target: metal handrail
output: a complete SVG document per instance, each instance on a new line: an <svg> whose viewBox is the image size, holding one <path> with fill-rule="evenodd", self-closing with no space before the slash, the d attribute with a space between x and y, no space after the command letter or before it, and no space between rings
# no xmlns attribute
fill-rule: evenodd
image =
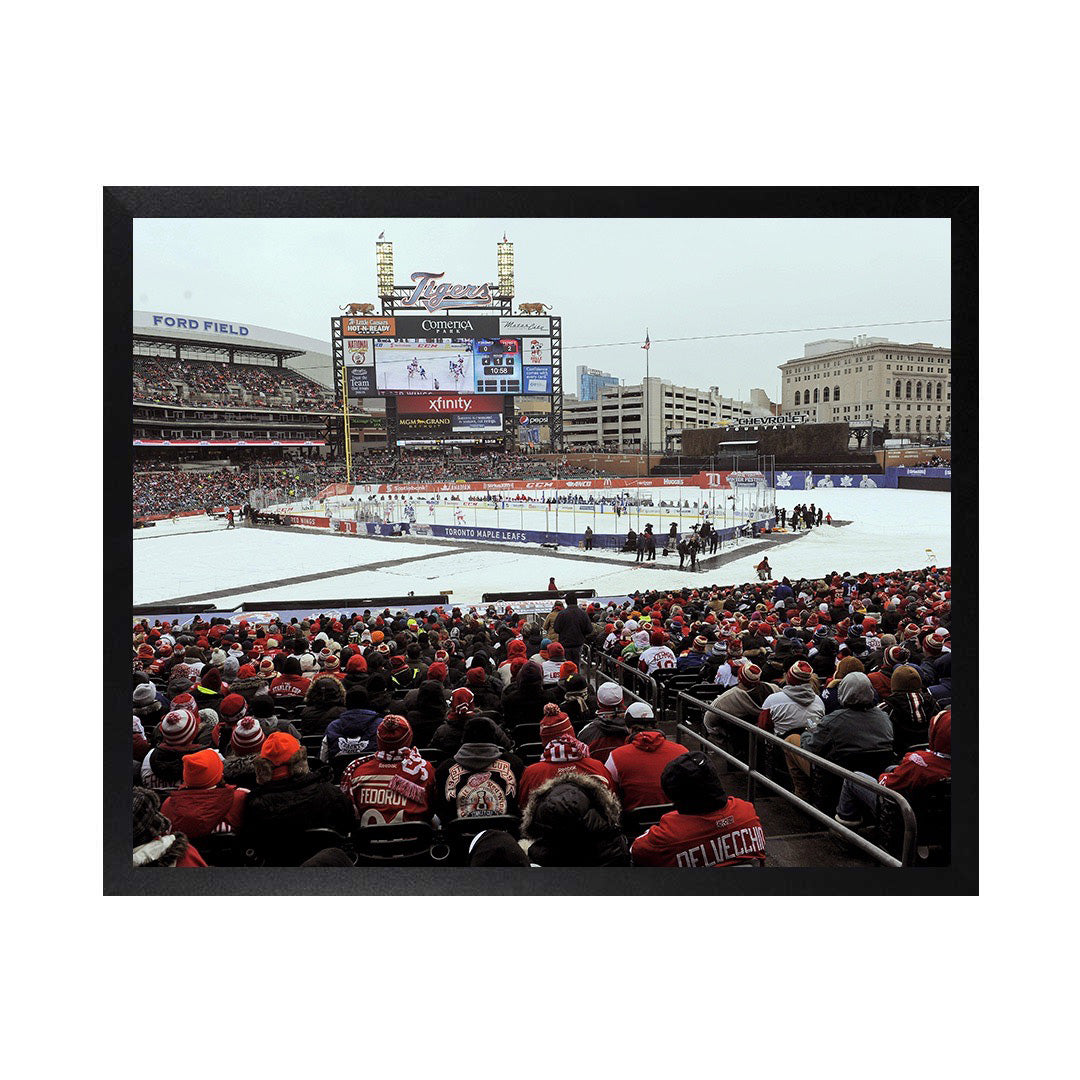
<svg viewBox="0 0 1080 1080"><path fill-rule="evenodd" d="M648 697L640 694L621 683L624 689L638 700L650 705L655 711L658 705L658 686L656 680L651 676L637 668L617 658L608 656L602 653L594 653L590 649L590 656L596 655L596 660L593 669L602 671L606 674L612 674L611 670L605 670L605 665L612 665L630 672L650 692Z"/></svg>
<svg viewBox="0 0 1080 1080"><path fill-rule="evenodd" d="M680 690L677 695L678 719L676 731L690 736L747 774L747 801L753 802L756 784L761 783L834 832L842 836L864 853L888 866L905 867L910 865L916 850L917 828L914 812L906 799L896 791L882 786L811 752L793 744ZM815 766L891 800L896 803L904 825L902 852L899 860L887 852L757 770L759 741L773 742L782 752L805 758ZM740 728L750 735L748 762L743 762L682 722L684 702L688 702L710 714L721 717L725 722Z"/></svg>
<svg viewBox="0 0 1080 1080"><path fill-rule="evenodd" d="M601 677L608 678L608 673L602 670L602 663L613 659L584 645L582 649L582 661L585 669L582 673L593 688L595 689ZM646 704L655 709L652 702L635 691L619 683L623 691L624 698L629 697L634 701ZM634 674L644 675L641 671Z"/></svg>

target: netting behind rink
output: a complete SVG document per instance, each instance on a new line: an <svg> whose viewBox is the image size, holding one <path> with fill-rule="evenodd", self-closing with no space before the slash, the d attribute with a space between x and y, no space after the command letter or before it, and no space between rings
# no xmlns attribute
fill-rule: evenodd
<svg viewBox="0 0 1080 1080"><path fill-rule="evenodd" d="M288 497L285 489L278 487L261 487L249 490L248 497L249 504L256 510L264 510L272 506L283 504Z"/></svg>

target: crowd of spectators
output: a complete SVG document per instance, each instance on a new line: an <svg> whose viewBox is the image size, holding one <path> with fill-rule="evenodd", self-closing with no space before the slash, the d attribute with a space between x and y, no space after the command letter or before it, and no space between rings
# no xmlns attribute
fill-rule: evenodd
<svg viewBox="0 0 1080 1080"><path fill-rule="evenodd" d="M349 844L362 842L365 827L409 822L472 827L471 842L459 857L473 865L721 867L765 862L767 838L752 804L729 794L712 760L669 739L653 709L610 679L590 683L579 669L584 646L657 678L685 672L717 690L704 724L714 739L738 745L722 714L747 720L822 758L851 767L874 760L871 778L912 798L951 776L951 570L931 568L915 572L832 573L820 579L638 593L622 602L580 604L570 593L545 616L525 619L509 606L321 615L285 623L199 617L184 626L140 620L133 627L133 863L138 866L200 866L229 834L254 861L268 864L350 865ZM851 783L820 793L802 755L789 754L793 789L825 805L848 827L859 827L878 812L876 796ZM333 829L318 848L308 852L309 829ZM634 827L636 815L656 810L648 828Z"/></svg>
<svg viewBox="0 0 1080 1080"><path fill-rule="evenodd" d="M241 468L185 469L159 461L136 463L133 478L133 515L137 517L175 513L246 503L250 491L260 487L280 490L285 501L313 498L328 484L346 482L345 464L341 459L281 461L258 465L249 458ZM415 453L396 449L381 451L365 451L352 456L352 482L357 483L440 483L526 479L580 478L593 475L588 469L570 468L558 460L543 460L517 453L452 454L445 451Z"/></svg>
<svg viewBox="0 0 1080 1080"><path fill-rule="evenodd" d="M939 455L935 455L922 464L928 467L951 467L951 457L944 457Z"/></svg>
<svg viewBox="0 0 1080 1080"><path fill-rule="evenodd" d="M332 392L292 369L273 366L143 357L133 357L133 402L164 405L195 403L232 407L247 405L265 406L292 403L313 408L322 409L333 406L334 396Z"/></svg>

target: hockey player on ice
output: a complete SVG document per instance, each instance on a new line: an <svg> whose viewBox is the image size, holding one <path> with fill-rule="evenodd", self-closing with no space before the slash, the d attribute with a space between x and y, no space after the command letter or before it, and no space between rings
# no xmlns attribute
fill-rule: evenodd
<svg viewBox="0 0 1080 1080"><path fill-rule="evenodd" d="M416 519L416 510L415 506L411 501L405 505L404 515L407 522L411 523L415 523Z"/></svg>
<svg viewBox="0 0 1080 1080"><path fill-rule="evenodd" d="M457 508L455 511L455 522L458 524L463 525L466 523L463 509Z"/></svg>

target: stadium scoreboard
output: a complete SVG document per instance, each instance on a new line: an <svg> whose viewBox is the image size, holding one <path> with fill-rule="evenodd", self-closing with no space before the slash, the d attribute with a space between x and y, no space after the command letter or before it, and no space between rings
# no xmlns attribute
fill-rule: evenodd
<svg viewBox="0 0 1080 1080"><path fill-rule="evenodd" d="M473 315L463 312L447 315L344 316L331 318L336 396L341 403L342 371L350 400L375 397L386 399L389 434L399 444L426 441L466 442L503 435L516 397L551 397L554 392L550 316ZM462 409L444 407L447 401L461 402ZM437 407L423 406L424 401L443 403Z"/></svg>

